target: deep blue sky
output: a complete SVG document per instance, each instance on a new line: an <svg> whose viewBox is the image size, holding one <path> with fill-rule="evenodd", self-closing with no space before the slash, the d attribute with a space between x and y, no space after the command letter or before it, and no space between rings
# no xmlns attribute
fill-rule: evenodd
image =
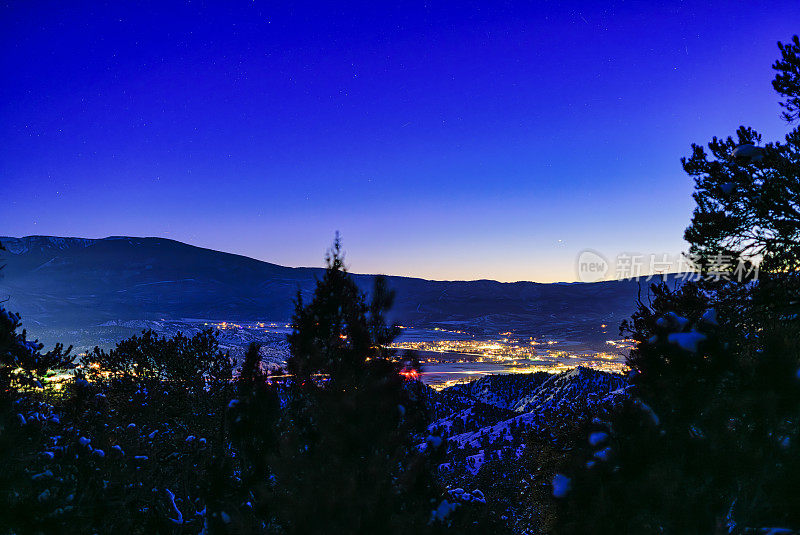
<svg viewBox="0 0 800 535"><path fill-rule="evenodd" d="M575 255L587 246L612 256L621 251L677 253L686 248L681 235L690 218L692 185L678 164L692 143L732 133L739 124L753 125L771 139L786 133L770 83L778 42L800 31L800 1L572 2L272 2L231 0L216 2L42 2L21 0L0 6L0 235L157 235L288 265L319 265L336 229L342 232L352 270L442 278L491 278L501 280L575 280Z"/></svg>

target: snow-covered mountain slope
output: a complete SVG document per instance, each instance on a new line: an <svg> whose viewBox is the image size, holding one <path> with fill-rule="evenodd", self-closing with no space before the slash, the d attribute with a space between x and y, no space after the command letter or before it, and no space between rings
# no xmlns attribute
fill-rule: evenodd
<svg viewBox="0 0 800 535"><path fill-rule="evenodd" d="M450 442L456 447L470 446L475 447L501 440L510 444L515 442L514 436L521 432L540 431L545 429L557 419L573 416L579 416L581 412L591 408L606 399L609 395L622 389L626 384L623 377L579 366L573 370L555 375L538 385L533 394L518 401L514 406L514 410L520 414L479 429L450 437Z"/></svg>
<svg viewBox="0 0 800 535"><path fill-rule="evenodd" d="M568 372L552 376L529 395L519 398L510 409L524 413L530 412L559 411L582 400L591 402L603 397L607 394L624 386L626 382L622 376L610 374L585 367L578 367Z"/></svg>
<svg viewBox="0 0 800 535"><path fill-rule="evenodd" d="M510 381L482 379L466 385L458 385L445 390L440 395L449 395L458 400L457 409L450 414L439 418L429 426L428 431L447 439L448 461L442 465L441 470L468 476L475 476L486 463L517 458L525 451L525 437L532 433L549 438L560 426L573 425L582 419L588 418L599 409L617 403L626 396L626 384L625 377L580 367L544 379L536 374L518 376L514 389L509 389ZM465 392L478 392L482 399L495 400L515 410L497 408L487 413L486 407L493 407L474 397L472 406L464 408ZM527 393L517 399L509 395L510 391ZM498 388L500 392L493 391L493 387ZM487 417L494 415L494 420Z"/></svg>
<svg viewBox="0 0 800 535"><path fill-rule="evenodd" d="M450 391L462 393L465 397L504 409L511 409L518 401L531 395L544 382L552 377L548 372L537 372L530 374L487 375L478 380L452 386Z"/></svg>

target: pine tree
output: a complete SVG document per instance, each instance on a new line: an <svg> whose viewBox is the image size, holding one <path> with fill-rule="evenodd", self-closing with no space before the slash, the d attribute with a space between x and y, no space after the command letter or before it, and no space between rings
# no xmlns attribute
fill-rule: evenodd
<svg viewBox="0 0 800 535"><path fill-rule="evenodd" d="M256 500L254 507L271 520L269 526L276 531L292 533L404 533L426 529L437 491L431 476L430 459L417 450L413 433L422 431L426 420L422 387L413 364L401 362L387 347L398 334L398 328L388 325L385 318L394 298L383 278L377 277L369 300L347 272L338 237L327 258L327 268L308 304L298 295L289 338L291 353L286 365L293 378L282 386L268 384L269 378L252 372L252 363L246 365L241 379L240 396L229 416L236 445L248 459L248 478ZM282 398L285 408L278 411L278 398Z"/></svg>
<svg viewBox="0 0 800 535"><path fill-rule="evenodd" d="M622 332L638 342L629 357L632 396L584 430L585 441L561 468L573 481L573 489L561 504L559 531L565 533L710 533L714 532L745 533L748 529L777 526L800 529L796 489L800 484L800 351L795 342L800 331L797 318L800 258L800 129L794 128L783 141L761 145L761 136L751 128L740 127L735 138L713 139L706 149L694 144L691 157L682 161L685 171L695 178L697 206L685 235L707 279L673 288L662 285L652 287L650 297L622 327ZM790 43L779 45L782 58L774 64L777 74L773 85L782 97L786 121L796 121L800 96L800 43L795 36Z"/></svg>

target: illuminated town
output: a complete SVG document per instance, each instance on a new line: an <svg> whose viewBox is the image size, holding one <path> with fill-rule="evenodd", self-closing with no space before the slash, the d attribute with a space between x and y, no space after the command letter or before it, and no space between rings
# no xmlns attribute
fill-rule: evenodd
<svg viewBox="0 0 800 535"><path fill-rule="evenodd" d="M513 337L511 333L502 333L500 338L493 339L429 340L401 341L391 345L392 349L416 351L423 368L423 380L432 387L439 389L475 379L487 374L508 373L530 373L542 371L556 373L582 366L609 372L621 373L627 371L625 356L633 344L627 340L611 340L606 342L607 350L572 350L561 346L565 344L557 340L537 340L531 337L525 338Z"/></svg>
<svg viewBox="0 0 800 535"><path fill-rule="evenodd" d="M557 373L582 366L604 371L621 373L626 371L625 357L633 345L630 340L610 340L589 344L572 341L582 337L561 338L556 336L538 337L502 329L495 335L478 334L462 329L437 327L399 326L401 334L389 347L398 351L413 351L422 365L421 380L431 387L439 389L492 374L530 373L539 372ZM165 336L173 336L179 332L189 336L209 327L218 331L220 343L237 360L243 357L249 343L259 343L264 364L276 371L282 368L289 355L289 346L285 336L293 331L291 325L285 321L236 321L203 319L159 320L125 325L132 334L148 327ZM606 325L598 325L600 334L605 332Z"/></svg>
<svg viewBox="0 0 800 535"><path fill-rule="evenodd" d="M548 372L557 373L582 366L609 372L621 373L627 371L625 357L633 344L628 340L606 340L604 350L582 348L561 340L524 337L509 331L500 333L494 338L477 338L468 331L435 327L427 329L399 326L402 333L398 341L388 347L398 350L414 351L423 367L422 379L425 383L437 389L476 379L489 374ZM225 336L260 332L268 335L283 334L291 332L291 325L283 322L268 322L264 321L240 322L217 321L203 323L224 332Z"/></svg>

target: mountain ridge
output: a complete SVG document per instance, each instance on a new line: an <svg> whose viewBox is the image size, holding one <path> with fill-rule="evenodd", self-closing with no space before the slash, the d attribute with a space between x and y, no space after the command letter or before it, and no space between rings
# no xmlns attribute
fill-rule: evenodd
<svg viewBox="0 0 800 535"><path fill-rule="evenodd" d="M48 243L61 250L67 249L64 244L71 243L84 248L94 245L98 242L121 241L127 241L132 244L143 241L165 242L216 253L224 255L228 255L288 269L302 269L321 270L325 268L310 266L286 266L264 260L257 259L243 254L223 251L191 244L170 238L154 236L118 236L114 235L101 238L88 238L69 236L34 235L20 237L0 236L0 242L10 254L23 254L31 249L31 244L37 244ZM527 280L507 281L486 278L470 279L431 279L406 275L390 275L378 273L370 273L350 272L355 275L366 276L383 276L395 278L436 282L457 283L461 282L472 283L484 282L500 284L564 285L577 284L586 284L579 281L540 282Z"/></svg>
<svg viewBox="0 0 800 535"><path fill-rule="evenodd" d="M47 236L30 236L21 238L0 237L8 250L0 253L0 263L6 264L0 283L0 295L10 297L7 307L20 312L29 327L72 329L90 328L109 321L197 318L233 321L259 320L286 321L291 317L295 295L309 296L324 268L283 266L231 253L216 251L161 237L111 237L100 239ZM637 280L570 284L481 280L469 281L439 281L399 276L387 276L388 285L398 293L390 319L407 326L453 328L483 335L511 331L539 337L558 336L564 339L599 342L616 337L615 327L634 310L639 286ZM362 290L369 292L376 275L352 274Z"/></svg>

